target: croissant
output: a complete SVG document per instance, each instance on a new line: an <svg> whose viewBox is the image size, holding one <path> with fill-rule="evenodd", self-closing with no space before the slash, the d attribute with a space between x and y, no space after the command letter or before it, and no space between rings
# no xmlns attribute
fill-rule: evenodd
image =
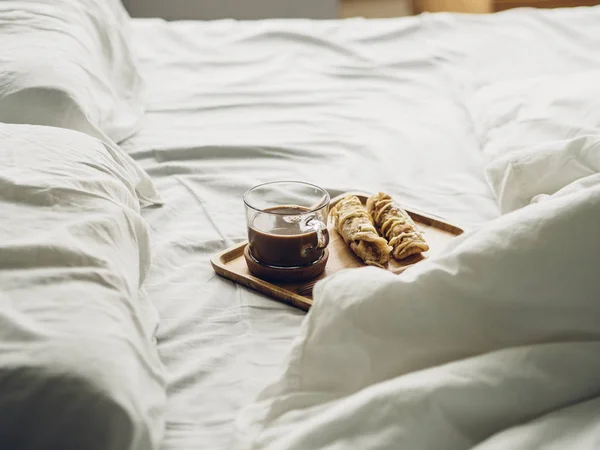
<svg viewBox="0 0 600 450"><path fill-rule="evenodd" d="M392 255L395 259L400 260L414 254L424 252L429 250L429 246L407 212L403 209L387 194L381 192L367 199L367 208L373 219L375 224L381 235L387 239L389 245L393 248Z"/></svg>
<svg viewBox="0 0 600 450"><path fill-rule="evenodd" d="M331 213L335 221L336 229L355 254L363 260L366 264L381 267L388 262L392 248L389 246L384 238L380 237L373 223L373 220L362 203L356 196L351 195L345 197L332 209Z"/></svg>

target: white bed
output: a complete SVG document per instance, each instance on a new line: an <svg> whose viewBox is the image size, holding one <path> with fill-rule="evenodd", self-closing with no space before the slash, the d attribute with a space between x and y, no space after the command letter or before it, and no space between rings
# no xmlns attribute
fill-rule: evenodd
<svg viewBox="0 0 600 450"><path fill-rule="evenodd" d="M0 2L0 387L0 442L11 448L132 450L349 448L462 449L596 448L600 438L600 287L597 270L600 264L600 28L600 7L542 11L522 10L487 16L437 14L393 20L218 22L131 21L119 0L24 0ZM437 255L396 276L375 267L341 271L315 285L314 305L307 314L216 277L209 263L211 255L246 238L241 194L255 184L278 179L304 180L325 187L333 196L348 190L387 191L402 203L457 223L468 230Z"/></svg>
<svg viewBox="0 0 600 450"><path fill-rule="evenodd" d="M216 276L208 262L212 254L246 238L241 195L252 185L271 180L292 179L315 183L335 194L348 190L387 191L405 203L471 229L500 216L500 209L485 177L477 99L479 89L503 81L541 75L564 74L600 68L600 8L551 11L520 10L489 16L437 14L391 20L293 21L274 20L258 22L168 22L152 19L134 19L134 47L147 88L147 112L142 130L121 145L150 174L166 204L144 209L142 215L150 223L153 263L143 287L160 312L158 348L167 370L168 396L164 450L231 448L237 415L279 372L305 316L303 312L273 301Z"/></svg>

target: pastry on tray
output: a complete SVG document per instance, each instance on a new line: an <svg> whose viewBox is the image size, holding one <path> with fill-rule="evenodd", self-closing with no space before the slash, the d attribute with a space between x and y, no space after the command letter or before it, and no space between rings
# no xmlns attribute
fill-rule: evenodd
<svg viewBox="0 0 600 450"><path fill-rule="evenodd" d="M350 247L354 253L358 256L367 264L381 267L388 262L392 248L388 244L386 240L379 235L373 223L373 219L359 199L353 195L349 195L338 202L331 212L335 222L336 229L343 239Z"/></svg>
<svg viewBox="0 0 600 450"><path fill-rule="evenodd" d="M429 246L407 212L403 209L387 194L381 192L367 199L367 208L369 213L372 217L380 235L386 238L389 245L393 248L392 255L395 259L400 260L414 254L424 252L429 250Z"/></svg>

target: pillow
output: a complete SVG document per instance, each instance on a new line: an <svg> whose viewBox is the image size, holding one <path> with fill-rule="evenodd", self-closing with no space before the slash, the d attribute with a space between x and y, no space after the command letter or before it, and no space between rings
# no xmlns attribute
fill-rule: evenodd
<svg viewBox="0 0 600 450"><path fill-rule="evenodd" d="M597 152L596 140L600 135L600 85L597 81L600 76L600 71L596 70L563 75L543 76L491 84L478 91L475 100L476 127L487 164L485 169L490 185L504 213L526 205L535 195L550 194L580 176L588 176L590 167L594 171Z"/></svg>
<svg viewBox="0 0 600 450"><path fill-rule="evenodd" d="M129 45L129 18L119 0L102 1L90 0L25 0L0 2L0 122L55 126L81 131L100 139L118 151L117 143L132 135L140 126L144 114L142 98L142 83L133 60ZM146 203L160 203L159 198L149 177L134 161L123 153L123 158L136 177L135 184L141 200Z"/></svg>
<svg viewBox="0 0 600 450"><path fill-rule="evenodd" d="M7 448L48 449L148 450L158 448L164 424L165 392L163 368L154 343L158 315L140 289L150 264L148 228L141 216L134 189L136 175L122 157L97 139L75 131L49 127L0 124L0 388L0 440Z"/></svg>

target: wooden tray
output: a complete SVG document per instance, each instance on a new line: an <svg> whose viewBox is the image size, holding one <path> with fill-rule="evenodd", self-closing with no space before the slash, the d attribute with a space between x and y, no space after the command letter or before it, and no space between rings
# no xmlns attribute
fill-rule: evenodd
<svg viewBox="0 0 600 450"><path fill-rule="evenodd" d="M292 305L307 311L312 305L312 289L317 281L342 269L366 266L349 248L335 229L330 219L328 226L330 234L329 253L329 258L325 272L316 279L307 282L291 283L269 282L258 278L249 273L243 254L247 241L230 248L212 256L211 263L216 273L226 278L278 300ZM424 236L430 247L429 251L421 254L413 255L401 261L391 260L386 270L399 274L411 266L442 250L450 240L464 232L462 228L427 214L412 210L407 210ZM350 194L356 195L364 204L369 196L365 194L352 192L343 194L332 199L329 206L332 207L344 197Z"/></svg>

